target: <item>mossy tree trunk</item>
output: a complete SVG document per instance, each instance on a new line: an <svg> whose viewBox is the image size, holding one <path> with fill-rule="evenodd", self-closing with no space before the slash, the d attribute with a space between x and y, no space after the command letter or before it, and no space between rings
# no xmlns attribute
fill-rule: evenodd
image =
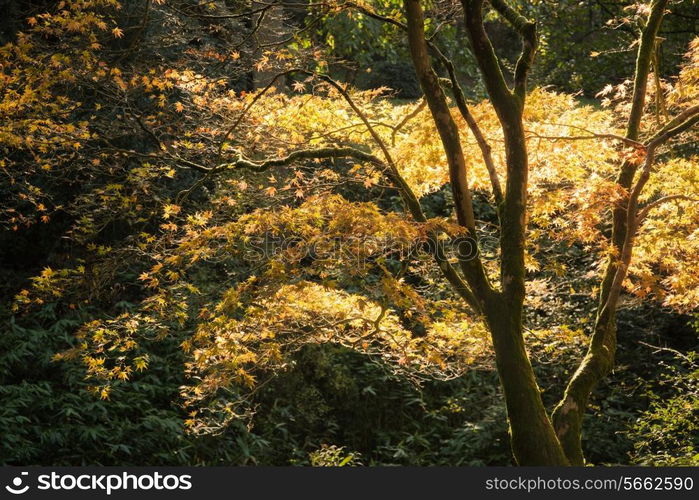
<svg viewBox="0 0 699 500"><path fill-rule="evenodd" d="M542 400L540 391L526 350L522 332L521 314L518 308L514 309L500 298L489 305L486 311L486 320L492 337L496 358L496 366L505 397L509 424L509 430L512 452L518 465L570 465L557 437Z"/></svg>

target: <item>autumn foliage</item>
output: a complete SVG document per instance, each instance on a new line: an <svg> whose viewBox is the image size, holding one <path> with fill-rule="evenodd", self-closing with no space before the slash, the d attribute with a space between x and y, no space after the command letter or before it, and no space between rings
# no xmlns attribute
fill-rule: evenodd
<svg viewBox="0 0 699 500"><path fill-rule="evenodd" d="M210 2L210 11L194 2L150 1L136 24L126 13L134 6L114 0L66 0L49 11L29 17L16 39L0 48L0 170L3 180L0 223L8 232L30 231L60 221L72 249L60 265L45 268L14 296L13 313L19 317L50 301L61 311L89 310L89 319L75 330L75 346L56 354L55 359L82 364L93 392L103 398L149 367L151 343L177 337L186 360L186 384L180 389L189 432L207 434L251 416L257 390L290 367L294 354L307 345L333 343L380 359L396 374L416 384L433 379L453 379L494 362L491 327L470 297L473 287L458 265L477 258L494 290L501 290L503 191L507 197L509 157L501 117L491 99L468 100L468 109L486 143L493 170L458 101L457 89L442 66L439 81L458 132L475 213L475 229L463 224L454 211L454 175L432 111L423 99L401 101L390 88L358 89L340 80L323 45L304 41L301 32L254 49L238 29L245 10L223 11L223 2ZM555 289L597 304L605 265L623 258L611 235L613 211L626 204L633 190L619 183L620 166L631 165L641 176L653 138L699 115L699 38L693 39L677 74L667 77L650 72L637 137L625 132L635 94L632 80L606 85L593 102L540 85L527 88L521 116L527 154L525 267L524 340L551 345L588 341L597 319L592 309L563 321L536 321L531 318ZM638 197L638 228L627 273L622 278L623 296L690 314L699 306L699 173L694 123L653 147L648 179ZM382 2L338 2L324 11L398 16L405 23L403 10L382 9ZM195 43L172 36L176 32L197 33L205 28L215 33L207 42ZM583 255L582 279L572 280L571 256ZM124 312L111 307L123 299L137 304ZM233 16L213 26L205 16ZM240 84L253 74L260 78L254 86ZM642 25L651 10L633 13ZM161 28L144 28L155 18Z"/></svg>

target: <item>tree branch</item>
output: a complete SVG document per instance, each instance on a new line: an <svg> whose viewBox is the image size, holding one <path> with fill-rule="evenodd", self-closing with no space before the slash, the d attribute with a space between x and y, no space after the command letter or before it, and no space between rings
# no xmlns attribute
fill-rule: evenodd
<svg viewBox="0 0 699 500"><path fill-rule="evenodd" d="M499 117L504 114L515 104L512 99L513 95L508 87L501 69L499 61L491 42L485 30L482 10L483 6L483 0L461 0L464 11L464 20L473 54L481 71L486 88Z"/></svg>
<svg viewBox="0 0 699 500"><path fill-rule="evenodd" d="M639 226L645 219L648 215L651 210L663 204L673 201L678 200L682 200L695 202L699 202L699 199L694 198L684 195L670 195L658 199L648 204L641 209L637 217L637 225Z"/></svg>
<svg viewBox="0 0 699 500"><path fill-rule="evenodd" d="M699 105L696 105L687 109L678 115L647 141L647 147L651 147L651 145L657 146L661 145L677 135L678 135L689 129L699 121Z"/></svg>
<svg viewBox="0 0 699 500"><path fill-rule="evenodd" d="M486 167L488 171L496 204L499 207L503 200L502 190L494 163L492 159L491 148L488 144L478 125L469 110L463 92L456 76L454 66L451 60L444 55L433 41L433 37L425 40L429 49L446 68L451 82L451 88L458 108L468 125L481 150ZM378 14L365 7L352 2L346 2L342 5L354 9L374 19L391 24L407 32L408 27L404 24L392 18Z"/></svg>
<svg viewBox="0 0 699 500"><path fill-rule="evenodd" d="M454 197L457 218L460 224L468 230L472 238L477 242L477 237L470 190L468 186L465 158L460 144L458 128L451 114L442 88L429 60L428 45L425 37L423 12L419 0L405 0L404 5L406 10L408 39L411 57L421 86L443 146L449 166L449 176ZM468 283L478 299L482 311L484 301L490 298L493 291L479 257L468 260L461 260L460 264Z"/></svg>
<svg viewBox="0 0 699 500"><path fill-rule="evenodd" d="M210 170L220 171L226 169L245 169L257 172L263 172L273 167L277 167L291 164L295 161L305 159L323 159L351 157L364 162L371 163L378 166L385 167L385 164L378 157L355 148L349 147L325 147L293 151L286 156L277 158L272 158L257 162L245 159L241 157L232 162L224 163L217 166Z"/></svg>
<svg viewBox="0 0 699 500"><path fill-rule="evenodd" d="M492 149L483 134L478 124L469 109L465 97L457 79L453 63L436 46L432 46L433 51L447 70L449 77L450 86L458 108L462 116L466 122L480 149L486 168L488 172L498 215L499 217L501 211L504 198L502 189L496 168L492 158Z"/></svg>
<svg viewBox="0 0 699 500"><path fill-rule="evenodd" d="M417 222L426 222L426 218L419 201L409 185L402 176L384 142L375 130L364 113L359 108L344 87L330 77L323 75L316 75L322 80L328 83L339 92L364 124L372 137L382 151L388 164L387 170L396 186L408 210ZM482 312L482 306L471 289L463 280L449 262L444 252L443 246L439 238L434 238L437 243L434 256L443 274L456 290L476 312Z"/></svg>
<svg viewBox="0 0 699 500"><path fill-rule="evenodd" d="M423 98L416 107L407 114L393 129L391 136L391 140L392 146L395 146L395 142L397 133L411 120L419 114L427 105L427 101Z"/></svg>
<svg viewBox="0 0 699 500"><path fill-rule="evenodd" d="M639 135L641 119L642 119L647 89L647 84L651 61L654 51L657 33L661 24L669 0L653 0L651 4L651 8L647 23L643 30L637 55L634 79L634 86L632 100L632 106L628 120L626 136L631 139L637 140Z"/></svg>
<svg viewBox="0 0 699 500"><path fill-rule="evenodd" d="M503 0L488 0L493 7L519 34L522 42L522 51L515 67L514 82L514 92L523 102L526 94L526 84L528 75L532 65L537 48L538 42L536 23L523 16Z"/></svg>
<svg viewBox="0 0 699 500"><path fill-rule="evenodd" d="M526 131L530 134L527 138L534 138L546 140L563 140L576 141L583 140L606 139L618 141L633 147L640 148L645 148L644 144L640 142L631 140L625 137L614 134L589 132L590 135L582 136L557 136L541 135L532 131ZM565 127L569 125L561 125Z"/></svg>

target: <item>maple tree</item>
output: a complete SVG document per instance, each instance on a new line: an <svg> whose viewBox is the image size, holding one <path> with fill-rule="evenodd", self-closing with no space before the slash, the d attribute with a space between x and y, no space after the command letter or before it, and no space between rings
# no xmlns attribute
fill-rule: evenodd
<svg viewBox="0 0 699 500"><path fill-rule="evenodd" d="M415 103L396 102L388 89L358 90L334 78L327 52L304 39L304 28L290 25L271 35L264 19L285 4L229 5L223 2L152 1L123 27L123 8L116 0L62 1L54 11L27 19L27 31L1 49L3 98L0 102L1 168L11 194L2 203L2 223L11 231L46 223L63 211L73 217L66 235L81 248L80 257L61 269L47 268L16 296L15 310L57 299L68 309L119 299L115 281L139 290L140 307L120 314L97 315L78 330L76 347L56 357L81 360L97 394L107 399L111 389L149 366L146 342L184 331L190 384L182 390L192 432L211 432L250 413L250 397L275 374L287 369L291 354L307 343L333 342L380 357L408 378L453 377L494 357L506 401L513 455L521 465L583 465L582 421L593 387L612 370L616 346L615 317L623 292L652 297L681 311L697 307L699 277L691 263L697 254L696 125L699 121L699 38L692 42L678 77L662 82L653 65L660 24L672 2L661 0L638 4L631 21L640 27L634 80L602 89L602 107L579 104L575 97L527 85L538 47L536 23L504 0L461 0L463 38L450 43L469 48L489 99L470 103L422 2L331 2L319 4L318 22L340 12L367 17L391 28L389 36L405 36L423 97ZM590 333L588 350L551 414L545 407L527 350L527 308L557 280L566 282L565 253L576 246L594 256L586 296L599 304L592 320L572 334ZM486 12L518 35L522 51L511 73L504 68L484 26ZM198 32L203 26L217 34L213 42L173 40L171 30ZM552 340L571 336L569 325L552 325L535 333ZM167 26L150 38L143 36L152 16ZM116 246L101 241L105 231L126 233ZM123 64L124 53L140 52L141 65ZM437 193L448 201L441 211L429 205Z"/></svg>

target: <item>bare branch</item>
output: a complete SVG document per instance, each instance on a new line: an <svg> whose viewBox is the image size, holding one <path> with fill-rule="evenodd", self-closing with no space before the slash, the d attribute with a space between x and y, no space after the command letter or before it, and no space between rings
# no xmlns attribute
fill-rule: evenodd
<svg viewBox="0 0 699 500"><path fill-rule="evenodd" d="M699 122L699 105L696 105L687 109L678 115L652 137L647 143L648 147L654 146L655 147L659 146L666 142L670 139L684 132Z"/></svg>
<svg viewBox="0 0 699 500"><path fill-rule="evenodd" d="M262 96L274 86L278 79L282 77L298 71L298 69L290 69L275 75L267 85L259 92L255 96L251 101L238 116L231 126L227 130L220 142L217 154L218 158L220 159L222 155L224 144L242 121L249 111Z"/></svg>
<svg viewBox="0 0 699 500"><path fill-rule="evenodd" d="M465 24L473 54L476 59L489 95L499 117L511 110L515 104L512 99L513 95L508 86L503 75L498 58L484 27L483 12L483 0L461 0L465 16Z"/></svg>
<svg viewBox="0 0 699 500"><path fill-rule="evenodd" d="M478 124L470 111L463 92L458 82L452 61L445 56L436 46L431 46L432 50L437 56L440 61L446 68L449 75L449 82L459 111L469 127L480 149L490 180L496 205L498 216L500 216L501 207L504 200L504 196L495 165L492 158L492 149L483 134Z"/></svg>
<svg viewBox="0 0 699 500"><path fill-rule="evenodd" d="M647 216L651 210L663 204L673 201L678 200L682 200L695 202L699 202L699 199L690 197L685 195L670 195L658 199L648 204L641 209L637 217L638 219L638 225L640 225Z"/></svg>
<svg viewBox="0 0 699 500"><path fill-rule="evenodd" d="M481 150L486 167L490 178L496 205L500 206L504 198L498 176L492 158L491 149L472 115L469 110L462 90L456 77L454 66L451 60L444 55L433 41L436 31L430 39L426 39L427 46L447 70L450 78L452 91L456 100L457 106L468 125ZM403 30L408 30L406 25L394 19L376 13L363 6L357 4L353 2L345 2L343 5L361 12L371 18L397 26Z"/></svg>
<svg viewBox="0 0 699 500"><path fill-rule="evenodd" d="M294 151L283 157L267 159L259 162L248 160L239 156L235 161L221 164L212 170L220 171L226 169L245 169L257 172L262 172L270 168L288 165L296 161L304 159L324 159L349 157L379 166L386 166L383 162L375 156L352 147L325 147Z"/></svg>
<svg viewBox="0 0 699 500"><path fill-rule="evenodd" d="M392 132L391 139L392 145L395 146L395 141L397 133L411 120L419 114L427 105L427 101L423 98L417 106L412 110L394 127Z"/></svg>
<svg viewBox="0 0 699 500"><path fill-rule="evenodd" d="M470 189L468 185L465 159L459 138L459 130L452 116L438 78L430 62L424 28L424 15L419 0L405 0L404 5L408 22L407 29L411 57L422 89L428 104L433 120L438 131L449 166L449 176L454 197L456 215L460 224L467 229L476 242L477 236ZM494 291L490 283L480 258L477 256L470 260L460 262L462 270L472 290L482 304L492 297Z"/></svg>
<svg viewBox="0 0 699 500"><path fill-rule="evenodd" d="M635 141L619 135L607 133L597 133L589 131L589 135L581 136L558 136L542 135L532 131L525 131L529 134L528 138L532 137L545 140L566 140L573 141L603 139L618 141L633 147L645 149L645 145L639 141ZM582 128L569 125L558 125L567 127L576 128L583 130Z"/></svg>

